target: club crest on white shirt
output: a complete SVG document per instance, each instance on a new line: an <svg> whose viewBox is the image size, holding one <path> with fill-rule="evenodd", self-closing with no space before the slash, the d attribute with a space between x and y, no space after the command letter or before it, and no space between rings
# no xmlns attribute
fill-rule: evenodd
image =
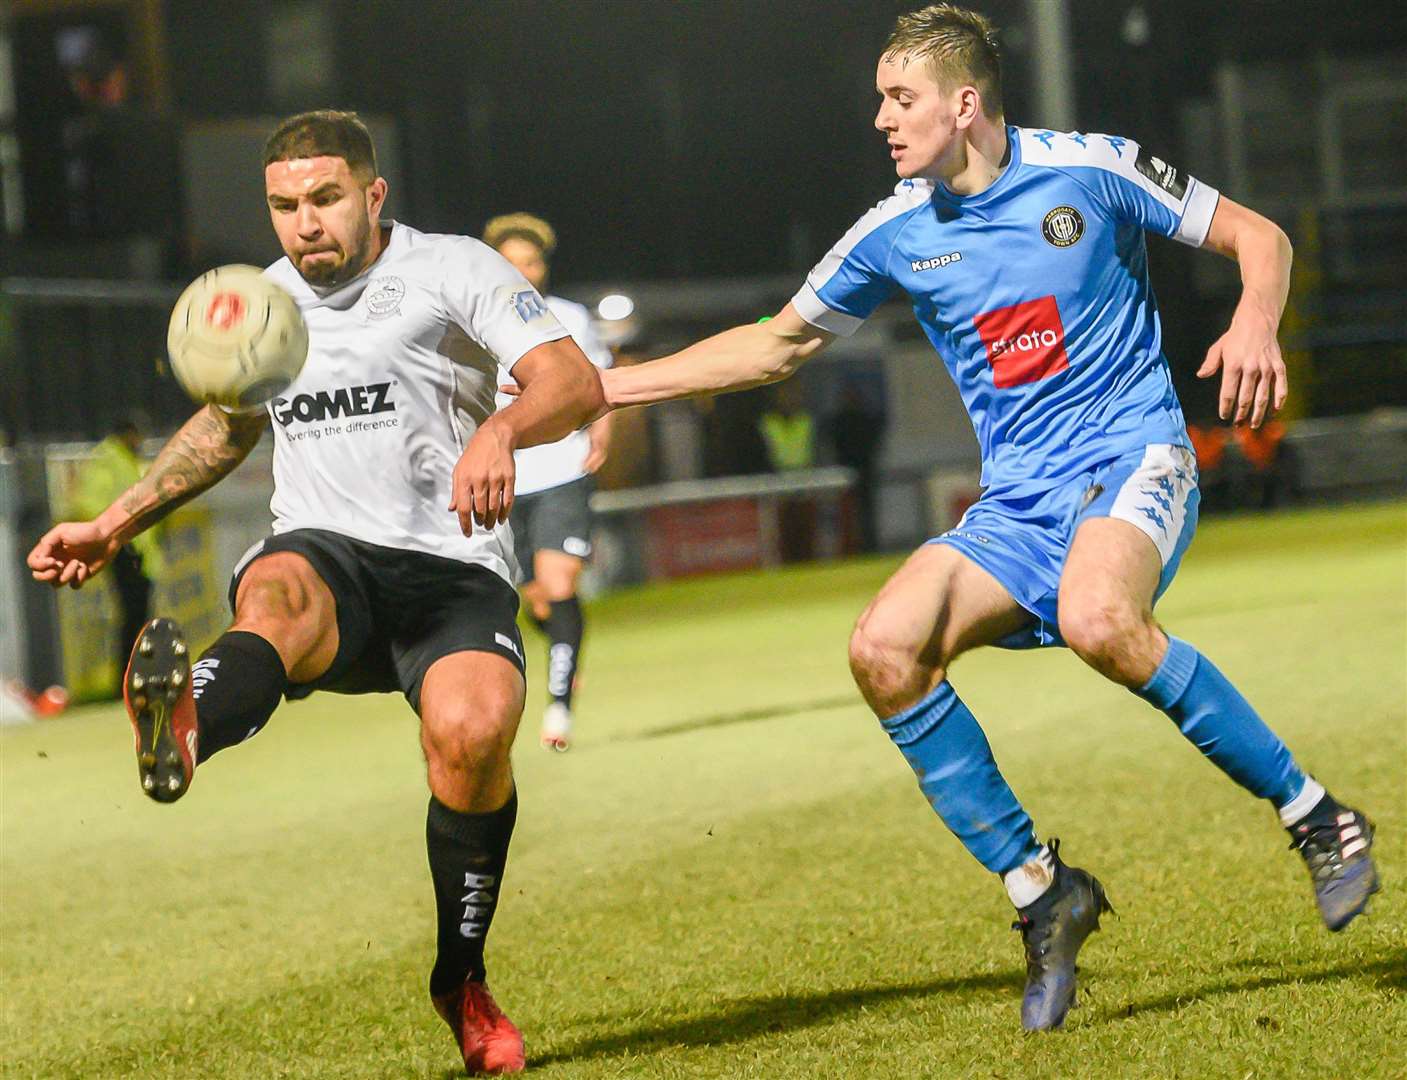
<svg viewBox="0 0 1407 1080"><path fill-rule="evenodd" d="M506 286L502 291L507 305L512 309L523 324L528 325L539 319L550 316L542 296L534 289L513 290Z"/></svg>
<svg viewBox="0 0 1407 1080"><path fill-rule="evenodd" d="M373 278L368 284L365 296L367 312L372 319L384 319L398 313L406 291L405 282L398 275Z"/></svg>

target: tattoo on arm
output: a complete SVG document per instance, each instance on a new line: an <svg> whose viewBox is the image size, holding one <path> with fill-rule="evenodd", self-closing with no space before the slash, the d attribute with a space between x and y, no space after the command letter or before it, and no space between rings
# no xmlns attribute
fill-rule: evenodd
<svg viewBox="0 0 1407 1080"><path fill-rule="evenodd" d="M248 456L262 434L268 416L264 410L246 414L229 414L213 406L207 406L191 418L166 444L147 473L120 498L120 506L130 520L123 533L131 536L151 526L216 483Z"/></svg>

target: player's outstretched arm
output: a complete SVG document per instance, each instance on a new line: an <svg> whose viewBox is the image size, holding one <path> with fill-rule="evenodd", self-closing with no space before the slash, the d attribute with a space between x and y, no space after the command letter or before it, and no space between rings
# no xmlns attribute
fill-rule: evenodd
<svg viewBox="0 0 1407 1080"><path fill-rule="evenodd" d="M511 370L517 385L515 401L487 418L475 433L453 471L450 509L458 515L462 532L470 536L474 522L489 528L507 520L512 505L515 475L513 450L555 441L588 424L605 410L598 372L570 337L538 345L519 358Z"/></svg>
<svg viewBox="0 0 1407 1080"><path fill-rule="evenodd" d="M35 546L26 560L35 580L78 588L103 568L122 545L210 487L236 467L254 449L267 423L267 413L262 409L252 413L230 414L212 405L200 410L167 442L146 474L91 522L65 522L48 531Z"/></svg>
<svg viewBox="0 0 1407 1080"><path fill-rule="evenodd" d="M1222 370L1219 412L1220 418L1258 427L1285 404L1288 387L1285 368L1276 336L1289 289L1292 247L1285 233L1271 220L1223 196L1219 200L1203 246L1238 262L1244 289L1228 330L1212 345L1196 375L1205 379Z"/></svg>
<svg viewBox="0 0 1407 1080"><path fill-rule="evenodd" d="M776 317L761 323L735 327L693 345L677 353L639 365L609 369L601 374L608 408L616 408L752 388L786 378L835 339L833 335L806 322L789 302Z"/></svg>

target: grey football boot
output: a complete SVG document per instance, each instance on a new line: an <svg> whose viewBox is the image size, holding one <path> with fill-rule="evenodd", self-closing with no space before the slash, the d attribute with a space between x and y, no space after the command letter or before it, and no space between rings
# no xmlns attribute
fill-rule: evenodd
<svg viewBox="0 0 1407 1080"><path fill-rule="evenodd" d="M1066 866L1058 856L1059 840L1052 839L1047 843L1054 866L1054 882L1037 900L1018 910L1018 920L1011 925L1021 931L1027 962L1027 981L1022 1002L1022 1026L1029 1031L1060 1029L1076 997L1076 956L1089 935L1100 928L1100 915L1113 910L1099 881L1082 869Z"/></svg>
<svg viewBox="0 0 1407 1080"><path fill-rule="evenodd" d="M1373 824L1362 813L1338 803L1327 794L1308 815L1289 828L1292 849L1298 850L1309 870L1319 911L1327 928L1334 933L1341 930L1366 909L1370 897L1379 890L1380 884L1371 852L1375 832Z"/></svg>

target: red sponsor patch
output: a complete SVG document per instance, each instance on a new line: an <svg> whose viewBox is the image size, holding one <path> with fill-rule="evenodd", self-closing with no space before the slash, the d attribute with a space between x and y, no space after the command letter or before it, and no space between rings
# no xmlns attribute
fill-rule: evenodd
<svg viewBox="0 0 1407 1080"><path fill-rule="evenodd" d="M243 321L246 308L244 299L238 292L223 292L215 295L208 304L205 315L206 324L223 331L228 331Z"/></svg>
<svg viewBox="0 0 1407 1080"><path fill-rule="evenodd" d="M1055 297L1048 296L977 315L973 321L987 350L987 357L993 371L996 388L1007 388L1039 381L1068 368L1068 358L1065 350L1063 326Z"/></svg>

